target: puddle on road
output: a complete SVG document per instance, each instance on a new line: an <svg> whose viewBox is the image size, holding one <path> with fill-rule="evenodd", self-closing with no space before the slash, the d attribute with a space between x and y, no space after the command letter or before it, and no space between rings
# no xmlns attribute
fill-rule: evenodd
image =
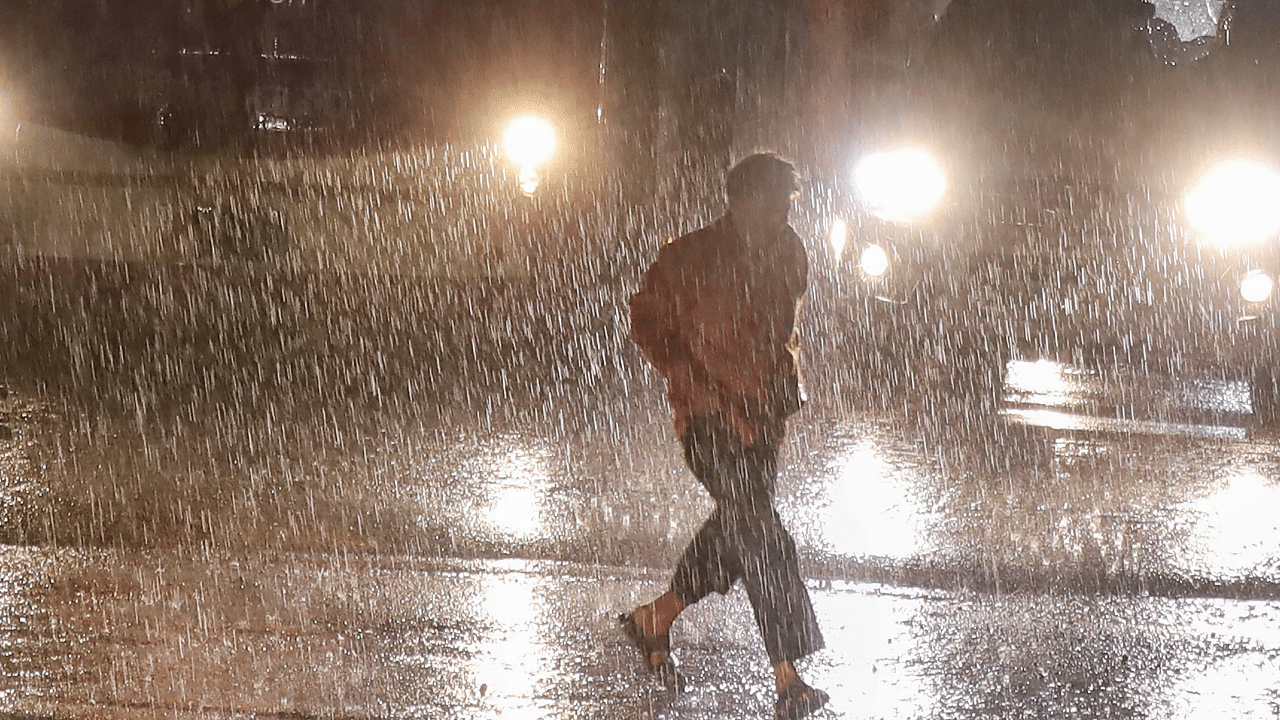
<svg viewBox="0 0 1280 720"><path fill-rule="evenodd" d="M813 523L819 537L814 540L835 555L859 557L910 558L924 551L924 532L928 516L912 493L912 476L893 466L891 460L882 456L875 442L865 439L844 448L830 460L825 503Z"/></svg>
<svg viewBox="0 0 1280 720"><path fill-rule="evenodd" d="M1280 483L1273 474L1269 477L1255 470L1241 468L1238 472L1217 478L1207 493L1185 505L1186 514L1193 524L1190 534L1189 564L1207 575L1243 579L1276 577L1280 572L1280 554L1274 538L1280 537Z"/></svg>
<svg viewBox="0 0 1280 720"><path fill-rule="evenodd" d="M1012 361L1007 367L1004 415L1015 421L1056 430L1089 431L1104 433L1179 435L1206 438L1245 439L1248 435L1247 420L1253 413L1248 382L1221 380L1157 378L1117 369L1107 375L1046 360L1032 361Z"/></svg>

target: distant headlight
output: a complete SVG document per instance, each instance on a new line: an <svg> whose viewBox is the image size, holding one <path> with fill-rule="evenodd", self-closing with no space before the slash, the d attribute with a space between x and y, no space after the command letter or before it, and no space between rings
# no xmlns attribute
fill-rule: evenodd
<svg viewBox="0 0 1280 720"><path fill-rule="evenodd" d="M909 148L875 153L861 160L855 171L855 185L862 203L875 215L892 221L912 221L921 218L936 207L946 191L946 178L939 164L929 153L918 149Z"/></svg>
<svg viewBox="0 0 1280 720"><path fill-rule="evenodd" d="M1265 272L1255 270L1247 274L1240 283L1240 296L1246 301L1252 303L1259 303L1264 302L1270 298L1275 286L1274 280Z"/></svg>
<svg viewBox="0 0 1280 720"><path fill-rule="evenodd" d="M1207 239L1221 247L1228 248L1260 243L1280 233L1280 174L1262 165L1247 161L1234 161L1220 165L1209 172L1185 198L1185 206L1190 225Z"/></svg>

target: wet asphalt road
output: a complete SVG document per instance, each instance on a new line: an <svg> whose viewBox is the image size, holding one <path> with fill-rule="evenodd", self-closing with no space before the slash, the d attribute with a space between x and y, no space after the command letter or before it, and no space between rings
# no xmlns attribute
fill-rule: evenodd
<svg viewBox="0 0 1280 720"><path fill-rule="evenodd" d="M73 388L17 385L0 403L3 410L0 603L0 709L17 717L770 718L769 673L742 593L711 599L686 614L675 637L691 686L675 696L642 674L612 618L664 588L667 570L711 505L681 464L658 385L607 320L592 349L563 362L476 352L373 403L321 397L275 402L233 393L221 402L162 401L141 382L123 396L85 398ZM1251 423L1247 389L1227 382L1103 376L1044 363L1013 365L1001 414L940 423L937 414L955 401L933 392L859 386L847 361L809 355L810 404L794 425L785 451L779 508L800 544L829 647L800 666L804 675L833 693L830 717L990 718L1127 717L1174 718L1280 716L1280 569L1275 554L1280 487L1276 433Z"/></svg>

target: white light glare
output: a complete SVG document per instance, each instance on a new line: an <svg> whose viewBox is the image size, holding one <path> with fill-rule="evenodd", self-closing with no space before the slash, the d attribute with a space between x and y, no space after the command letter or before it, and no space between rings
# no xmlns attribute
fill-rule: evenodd
<svg viewBox="0 0 1280 720"><path fill-rule="evenodd" d="M535 116L523 116L512 121L505 131L503 141L504 152L511 161L522 168L536 168L547 162L554 154L557 144L555 128L548 121Z"/></svg>
<svg viewBox="0 0 1280 720"><path fill-rule="evenodd" d="M888 270L890 263L889 258L884 249L877 245L871 244L864 249L860 257L859 266L867 276L875 278L883 276Z"/></svg>
<svg viewBox="0 0 1280 720"><path fill-rule="evenodd" d="M533 196L537 191L541 182L541 177L535 168L528 166L523 166L520 171L519 182L521 189L526 195Z"/></svg>
<svg viewBox="0 0 1280 720"><path fill-rule="evenodd" d="M1275 286L1274 280L1266 273L1259 270L1255 270L1248 273L1240 283L1240 296L1246 301L1252 303L1259 303L1264 302L1270 298Z"/></svg>
<svg viewBox="0 0 1280 720"><path fill-rule="evenodd" d="M837 218L832 222L829 234L829 242L834 256L838 261L842 254L847 241L848 231L847 223L843 220Z"/></svg>
<svg viewBox="0 0 1280 720"><path fill-rule="evenodd" d="M1223 247L1233 247L1259 243L1280 234L1280 174L1262 165L1248 161L1231 161L1218 166L1209 172L1185 198L1185 206L1191 226L1212 242Z"/></svg>
<svg viewBox="0 0 1280 720"><path fill-rule="evenodd" d="M855 183L862 202L873 213L882 218L895 221L910 221L918 219L934 209L946 192L946 177L938 163L927 151L911 148L874 153L861 160L855 172Z"/></svg>
<svg viewBox="0 0 1280 720"><path fill-rule="evenodd" d="M1006 383L1014 390L1035 398L1034 404L1050 406L1067 404L1071 399L1073 390L1078 391L1078 384L1072 382L1068 377L1068 370L1065 365L1049 360L1041 359L1034 361L1014 361L1009 363L1007 367Z"/></svg>

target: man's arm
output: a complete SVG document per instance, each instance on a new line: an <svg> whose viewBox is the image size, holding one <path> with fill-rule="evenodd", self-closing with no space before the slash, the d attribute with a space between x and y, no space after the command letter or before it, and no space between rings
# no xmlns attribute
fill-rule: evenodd
<svg viewBox="0 0 1280 720"><path fill-rule="evenodd" d="M692 368L703 369L700 363L695 361L687 345L681 337L678 324L679 302L679 289L671 277L672 253L669 245L662 247L658 258L645 273L640 290L630 298L630 336L646 359L667 379L690 374Z"/></svg>

